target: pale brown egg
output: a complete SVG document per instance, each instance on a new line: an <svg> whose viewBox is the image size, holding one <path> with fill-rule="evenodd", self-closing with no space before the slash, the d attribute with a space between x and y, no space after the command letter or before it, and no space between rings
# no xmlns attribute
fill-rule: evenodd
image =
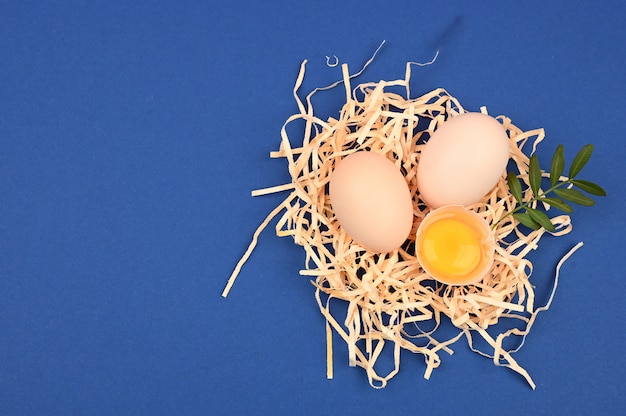
<svg viewBox="0 0 626 416"><path fill-rule="evenodd" d="M479 113L464 113L451 118L436 129L421 151L417 172L418 190L420 197L429 207L434 209L446 205L461 205L466 206L476 202L490 191L504 174L509 157L509 139L501 123L491 116Z"/></svg>
<svg viewBox="0 0 626 416"><path fill-rule="evenodd" d="M339 162L333 171L330 182L330 199L332 208L340 225L351 238L366 249L375 252L386 253L398 248L405 242L412 228L413 216L412 198L406 181L400 170L387 158L377 153L366 151L358 151L346 157Z"/></svg>

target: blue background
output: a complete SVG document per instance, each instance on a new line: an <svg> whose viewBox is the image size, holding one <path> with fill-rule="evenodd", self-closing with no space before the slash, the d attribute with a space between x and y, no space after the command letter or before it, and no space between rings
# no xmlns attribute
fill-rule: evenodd
<svg viewBox="0 0 626 416"><path fill-rule="evenodd" d="M504 2L364 1L90 1L0 1L0 415L220 414L615 414L625 407L624 257L626 74L626 3L619 1ZM310 59L303 92L340 78L340 67L327 67L325 55L336 56L356 71L384 39L388 42L359 81L400 78L406 61L428 61L440 49L436 65L415 70L412 85L415 95L443 86L470 111L485 105L491 114L506 114L523 130L544 127L548 136L538 150L544 167L558 144L563 142L569 161L583 144L594 142L596 152L580 177L601 183L610 193L592 208L575 208L571 235L544 239L533 257L539 304L546 301L556 261L577 242L586 243L565 265L553 307L540 316L523 349L514 356L537 381L533 392L518 375L470 352L463 340L426 382L422 357L403 355L402 369L384 390L372 390L362 369L348 367L344 343L336 339L335 379L326 380L324 320L318 311L308 279L297 275L304 263L303 249L267 230L226 300L219 295L257 225L284 195L251 198L250 190L289 182L284 160L269 160L268 153L278 147L281 123L297 109L291 93L301 60ZM342 89L319 97L316 108L323 117L335 114L342 104Z"/></svg>

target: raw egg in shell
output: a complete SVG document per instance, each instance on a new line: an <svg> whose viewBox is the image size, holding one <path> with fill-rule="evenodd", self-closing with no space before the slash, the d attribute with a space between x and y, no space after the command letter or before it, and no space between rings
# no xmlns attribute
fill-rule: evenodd
<svg viewBox="0 0 626 416"><path fill-rule="evenodd" d="M488 223L476 213L461 206L455 205L440 208L429 212L419 225L416 237L416 255L421 266L427 273L440 282L451 285L464 285L474 283L486 275L493 263L494 257L495 240Z"/></svg>

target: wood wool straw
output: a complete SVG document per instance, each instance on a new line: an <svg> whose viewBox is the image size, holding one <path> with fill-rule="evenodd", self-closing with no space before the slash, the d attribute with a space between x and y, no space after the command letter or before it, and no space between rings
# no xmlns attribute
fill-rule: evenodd
<svg viewBox="0 0 626 416"><path fill-rule="evenodd" d="M293 91L300 112L287 119L281 130L280 148L269 156L287 159L291 183L254 191L253 196L289 191L288 195L258 227L247 250L236 266L222 294L226 298L242 267L252 253L261 232L277 216L275 231L278 236L289 236L305 250L305 267L299 274L311 277L320 311L326 320L327 348L327 378L333 378L332 332L338 334L347 343L349 365L363 367L373 388L382 388L400 370L400 351L404 350L423 356L425 363L424 376L426 380L441 363L440 352L454 353L449 346L465 336L472 350L493 360L495 365L508 367L523 376L534 390L535 384L531 377L512 356L522 345L538 313L550 307L562 263L580 244L564 257L557 267L555 283L548 305L536 309L534 288L530 281L533 265L525 256L537 248L540 238L547 232L543 229L526 232L512 216L497 222L517 204L508 189L504 175L490 193L469 207L493 226L497 244L494 264L487 276L476 284L465 286L448 286L435 282L420 266L414 253L415 235L418 226L429 210L418 198L416 172L422 146L432 132L449 117L466 112L457 100L441 87L411 100L409 85L412 63L407 63L404 79L361 84L352 90L351 79L360 74L372 60L374 55L358 73L350 75L346 64L342 65L343 80L311 92L303 102L297 94L304 78L306 60L302 64ZM413 196L414 222L409 238L399 249L387 254L368 253L347 235L339 224L331 207L326 188L335 165L344 157L359 150L368 150L384 155L402 170ZM525 132L513 125L508 117L498 116L510 139L510 155L519 172L519 179L528 185L528 158L522 149L530 143L532 154L545 135L542 128ZM337 118L323 120L314 115L311 99L316 92L335 87L343 82L347 100ZM286 126L296 121L305 121L302 145L293 148ZM552 218L556 236L571 232L570 216L562 215ZM375 367L383 352L391 350L393 369L385 374L379 374ZM437 334L444 316L459 330L456 335L444 340ZM522 323L522 329L516 327L493 336L488 328L502 321ZM330 308L336 299L347 305L344 317L338 319ZM474 335L482 337L494 352L488 354L474 347ZM515 350L504 350L503 341L511 336L519 337L521 342ZM406 98L393 91L397 87L405 88ZM525 199L531 198L527 185ZM424 331L419 325L432 328Z"/></svg>

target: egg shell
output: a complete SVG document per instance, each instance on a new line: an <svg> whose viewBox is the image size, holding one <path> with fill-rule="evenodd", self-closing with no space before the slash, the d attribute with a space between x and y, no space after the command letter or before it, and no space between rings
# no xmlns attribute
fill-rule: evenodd
<svg viewBox="0 0 626 416"><path fill-rule="evenodd" d="M484 277L490 270L494 262L495 238L490 226L484 219L475 212L458 205L447 205L431 211L426 216L421 222L416 233L416 255L423 269L436 280L449 285L465 285L475 283ZM455 266L456 259L462 260L467 251L473 249L479 250L479 253L476 266L461 273L451 274L444 272L430 263L429 259L434 251L436 255L453 255L452 260L447 266ZM436 235L437 240L428 241L427 235L432 227L445 220L452 220L457 223L453 234L449 229ZM465 230L471 230L475 241L461 242L464 238L458 234L463 234Z"/></svg>
<svg viewBox="0 0 626 416"><path fill-rule="evenodd" d="M444 122L434 132L421 150L417 172L417 181L420 198L432 209L447 205L460 205L467 206L478 201L495 186L504 173L509 157L509 140L503 125L493 117L480 113L465 113L453 117Z"/></svg>
<svg viewBox="0 0 626 416"><path fill-rule="evenodd" d="M398 249L407 238L412 228L413 216L413 206L411 194L406 181L400 170L389 159L378 153L367 151L358 151L347 156L338 163L331 176L329 193L331 205L339 223L351 238L366 249L375 252L385 253Z"/></svg>

